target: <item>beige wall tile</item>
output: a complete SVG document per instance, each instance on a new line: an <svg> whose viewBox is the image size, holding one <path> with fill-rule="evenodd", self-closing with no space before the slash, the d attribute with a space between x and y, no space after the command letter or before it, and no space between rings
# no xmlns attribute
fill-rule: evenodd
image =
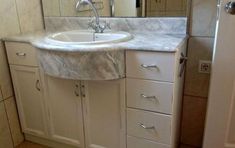
<svg viewBox="0 0 235 148"><path fill-rule="evenodd" d="M92 14L92 12L90 11L81 12L77 12L76 7L75 9L76 3L76 1L72 0L60 0L60 4L61 16L91 16Z"/></svg>
<svg viewBox="0 0 235 148"><path fill-rule="evenodd" d="M0 147L3 148L13 148L13 144L12 142L9 128L6 114L3 102L0 102L0 122L1 120L0 125Z"/></svg>
<svg viewBox="0 0 235 148"><path fill-rule="evenodd" d="M13 92L11 80L9 69L6 57L5 50L2 43L0 41L0 82L3 98L5 99L10 97L13 96Z"/></svg>
<svg viewBox="0 0 235 148"><path fill-rule="evenodd" d="M204 128L206 111L207 100L205 99L194 97L185 96L184 98L183 107L182 125L181 138L181 143L200 147L202 144Z"/></svg>
<svg viewBox="0 0 235 148"><path fill-rule="evenodd" d="M16 8L15 0L0 0L0 18L1 22L0 29L0 38L9 35L16 34L20 33L20 29L19 26L17 13Z"/></svg>
<svg viewBox="0 0 235 148"><path fill-rule="evenodd" d="M41 9L41 5L40 0L16 0L17 8L19 19L21 31L22 33L35 31L36 30L43 30L43 19Z"/></svg>
<svg viewBox="0 0 235 148"><path fill-rule="evenodd" d="M12 97L4 101L7 114L9 122L9 124L11 132L14 145L15 146L16 146L23 142L24 141L24 137L19 124L18 114L16 109L16 105L14 97Z"/></svg>
<svg viewBox="0 0 235 148"><path fill-rule="evenodd" d="M44 16L52 16L50 17L55 16L60 16L60 1L58 0L42 0L43 8Z"/></svg>
<svg viewBox="0 0 235 148"><path fill-rule="evenodd" d="M188 54L188 61L186 71L185 88L184 92L186 95L190 95L197 96L206 97L208 96L208 92L210 79L210 74L206 74L200 73L198 72L199 66L199 60L210 60L212 59L213 45L214 39L212 38L197 37L193 37L189 39Z"/></svg>
<svg viewBox="0 0 235 148"><path fill-rule="evenodd" d="M215 33L216 17L217 0L192 0L191 16L190 25L190 32L192 36L200 36L213 37Z"/></svg>

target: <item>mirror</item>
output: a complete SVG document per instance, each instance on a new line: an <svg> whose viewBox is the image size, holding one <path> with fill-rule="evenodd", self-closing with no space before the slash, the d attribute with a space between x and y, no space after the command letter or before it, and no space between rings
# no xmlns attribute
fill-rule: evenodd
<svg viewBox="0 0 235 148"><path fill-rule="evenodd" d="M175 17L181 17L186 16L187 12L187 0L92 0L93 3L96 8L101 16L108 17ZM93 13L88 5L83 6L78 11L75 7L78 0L42 0L43 6L44 16L49 17L58 17L87 16L93 16Z"/></svg>

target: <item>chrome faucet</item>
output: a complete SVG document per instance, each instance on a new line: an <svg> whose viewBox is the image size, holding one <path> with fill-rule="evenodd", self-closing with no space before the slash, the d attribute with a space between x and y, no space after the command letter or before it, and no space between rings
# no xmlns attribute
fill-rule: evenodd
<svg viewBox="0 0 235 148"><path fill-rule="evenodd" d="M92 10L95 15L95 23L92 19L88 24L88 27L91 27L95 32L96 33L103 33L106 28L110 28L111 30L110 24L106 22L105 23L104 25L100 25L100 18L97 10L92 1L93 0L78 0L78 1L76 5L76 9L79 10L79 8L83 5L89 5L92 9Z"/></svg>

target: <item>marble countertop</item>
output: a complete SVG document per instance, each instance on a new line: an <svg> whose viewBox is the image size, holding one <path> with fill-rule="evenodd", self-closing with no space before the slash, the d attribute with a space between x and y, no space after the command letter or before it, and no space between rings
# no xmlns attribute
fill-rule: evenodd
<svg viewBox="0 0 235 148"><path fill-rule="evenodd" d="M64 45L51 43L44 40L44 38L47 34L51 34L49 32L41 31L42 32L37 32L31 33L12 36L4 38L1 40L8 41L30 43L34 46L41 49L53 51L66 52L88 52L99 51L120 50L133 50L148 51L169 52L176 52L180 46L184 43L187 38L187 35L165 34L159 34L151 32L138 32L130 33L133 35L133 39L129 41L120 43L105 44L95 45Z"/></svg>

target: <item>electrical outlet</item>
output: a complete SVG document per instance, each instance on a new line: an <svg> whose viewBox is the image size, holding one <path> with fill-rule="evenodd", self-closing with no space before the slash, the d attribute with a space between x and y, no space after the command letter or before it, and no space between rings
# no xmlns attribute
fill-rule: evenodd
<svg viewBox="0 0 235 148"><path fill-rule="evenodd" d="M209 74L211 71L211 63L212 65L211 61L200 60L199 63L199 73L205 73Z"/></svg>

